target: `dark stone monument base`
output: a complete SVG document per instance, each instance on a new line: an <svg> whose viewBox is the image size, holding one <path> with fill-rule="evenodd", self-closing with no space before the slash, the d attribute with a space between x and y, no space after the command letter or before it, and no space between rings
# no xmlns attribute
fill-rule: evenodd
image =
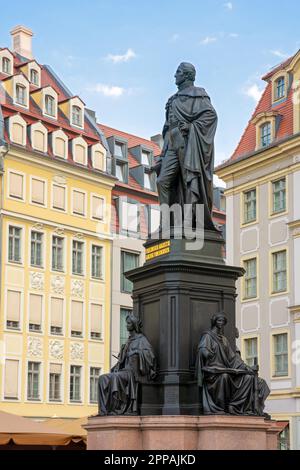
<svg viewBox="0 0 300 470"><path fill-rule="evenodd" d="M201 415L199 392L195 378L195 363L200 336L205 331L209 329L212 315L222 310L226 312L228 322L225 329L225 334L235 349L235 315L236 281L243 273L243 268L227 266L223 258L224 252L224 242L219 232L205 232L205 241L202 249L194 250L189 249L192 241L186 239L152 240L145 243L146 253L146 261L143 267L131 271L125 275L134 283L133 297L134 311L140 314L143 324L143 331L150 342L159 361L159 375L155 383L139 385L139 411L141 415Z"/></svg>

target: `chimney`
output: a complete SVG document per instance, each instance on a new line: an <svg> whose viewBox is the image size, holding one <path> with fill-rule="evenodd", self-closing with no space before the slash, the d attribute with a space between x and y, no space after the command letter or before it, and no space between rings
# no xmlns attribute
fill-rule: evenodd
<svg viewBox="0 0 300 470"><path fill-rule="evenodd" d="M151 141L158 145L162 150L164 142L162 135L160 134L158 134L154 136L151 136Z"/></svg>
<svg viewBox="0 0 300 470"><path fill-rule="evenodd" d="M20 25L12 29L10 33L12 37L12 48L14 52L28 59L33 59L32 50L32 40L33 32L29 29L24 26Z"/></svg>

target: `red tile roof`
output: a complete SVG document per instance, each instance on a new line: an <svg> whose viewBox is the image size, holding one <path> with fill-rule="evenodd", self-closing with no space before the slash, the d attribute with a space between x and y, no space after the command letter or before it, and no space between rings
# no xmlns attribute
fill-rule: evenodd
<svg viewBox="0 0 300 470"><path fill-rule="evenodd" d="M291 85L288 90L287 98L277 103L272 103L272 83L271 79L274 74L290 65L292 61L298 53L297 53L273 69L262 78L268 82L259 102L255 109L237 146L231 157L219 167L230 165L231 162L244 157L250 156L256 151L256 127L252 120L261 113L266 112L276 112L279 117L278 126L276 130L275 143L285 138L293 135L293 97L294 91Z"/></svg>

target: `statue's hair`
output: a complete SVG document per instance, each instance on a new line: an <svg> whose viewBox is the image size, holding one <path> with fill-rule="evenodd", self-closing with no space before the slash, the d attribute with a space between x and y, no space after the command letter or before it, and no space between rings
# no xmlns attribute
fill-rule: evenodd
<svg viewBox="0 0 300 470"><path fill-rule="evenodd" d="M188 79L195 81L196 74L196 70L193 64L186 62L182 62L179 66L184 72Z"/></svg>
<svg viewBox="0 0 300 470"><path fill-rule="evenodd" d="M133 325L134 323L135 331L138 333L140 333L142 328L142 322L133 312L129 312L126 317L126 322L128 318L132 321Z"/></svg>
<svg viewBox="0 0 300 470"><path fill-rule="evenodd" d="M223 318L225 322L225 326L227 323L227 318L224 312L220 312L212 316L211 321L211 327L214 327L218 318Z"/></svg>

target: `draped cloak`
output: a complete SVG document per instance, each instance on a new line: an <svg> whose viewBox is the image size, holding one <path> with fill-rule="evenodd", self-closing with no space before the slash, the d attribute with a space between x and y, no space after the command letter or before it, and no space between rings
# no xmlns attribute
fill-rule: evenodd
<svg viewBox="0 0 300 470"><path fill-rule="evenodd" d="M98 394L99 410L100 414L124 414L129 408L136 409L136 383L145 380L153 380L156 375L156 360L151 346L145 335L138 333L134 336L130 336L125 344L122 345L117 364L112 368L111 373L100 375L98 385Z"/></svg>
<svg viewBox="0 0 300 470"><path fill-rule="evenodd" d="M213 206L213 181L214 159L214 139L217 126L217 115L205 90L202 88L191 86L178 92L169 99L166 106L167 116L166 122L163 130L164 146L162 157L164 157L171 146L172 136L172 123L170 119L170 113L173 119L179 123L185 123L189 124L189 133L184 139L184 146L179 145L177 149L179 158L181 159L180 153L184 153L181 165L181 178L179 178L179 186L178 191L174 191L176 199L172 203L204 204L204 224L206 229L215 230L211 215ZM178 134L180 132L177 127Z"/></svg>
<svg viewBox="0 0 300 470"><path fill-rule="evenodd" d="M204 414L223 414L228 411L228 407L230 407L230 414L254 414L254 392L255 382L254 375L247 367L238 354L233 351L226 337L218 334L211 330L204 333L200 340L197 357L196 370L196 375L198 380L198 384L202 391L203 407Z"/></svg>

